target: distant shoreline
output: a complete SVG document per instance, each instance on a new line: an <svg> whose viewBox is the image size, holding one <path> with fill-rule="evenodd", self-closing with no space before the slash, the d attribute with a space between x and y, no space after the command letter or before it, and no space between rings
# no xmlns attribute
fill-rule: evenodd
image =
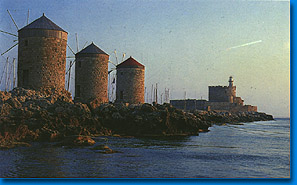
<svg viewBox="0 0 297 185"><path fill-rule="evenodd" d="M290 117L286 118L273 118L276 120L290 120Z"/></svg>

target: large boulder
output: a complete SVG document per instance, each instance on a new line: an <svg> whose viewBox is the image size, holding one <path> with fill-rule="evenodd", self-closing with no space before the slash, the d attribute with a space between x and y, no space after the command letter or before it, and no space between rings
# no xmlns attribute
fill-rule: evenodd
<svg viewBox="0 0 297 185"><path fill-rule="evenodd" d="M95 110L97 108L101 105L107 103L103 101L105 100L101 98L97 98L95 99L90 100L88 104L91 110Z"/></svg>
<svg viewBox="0 0 297 185"><path fill-rule="evenodd" d="M22 107L22 105L18 100L16 97L13 97L9 99L5 102L9 104L14 108L18 108Z"/></svg>
<svg viewBox="0 0 297 185"><path fill-rule="evenodd" d="M66 138L61 142L56 145L60 146L90 146L95 144L96 143L91 137L87 136L83 136L79 135L80 136L70 136Z"/></svg>
<svg viewBox="0 0 297 185"><path fill-rule="evenodd" d="M6 103L2 104L0 104L0 117L3 116L4 117L5 116L9 116L11 112L11 111L13 108L10 104Z"/></svg>
<svg viewBox="0 0 297 185"><path fill-rule="evenodd" d="M141 106L141 110L144 112L153 112L157 110L158 109L150 104L146 103Z"/></svg>
<svg viewBox="0 0 297 185"><path fill-rule="evenodd" d="M37 133L38 135L38 140L43 141L54 141L60 138L58 137L61 137L60 132L56 130L50 129L46 127L42 127L44 128L38 129Z"/></svg>
<svg viewBox="0 0 297 185"><path fill-rule="evenodd" d="M11 99L11 94L9 92L1 91L0 92L0 103L2 103L9 99L10 97Z"/></svg>

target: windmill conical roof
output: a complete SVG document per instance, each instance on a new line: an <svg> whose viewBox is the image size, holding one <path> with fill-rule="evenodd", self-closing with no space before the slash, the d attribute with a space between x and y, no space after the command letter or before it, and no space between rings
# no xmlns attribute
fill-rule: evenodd
<svg viewBox="0 0 297 185"><path fill-rule="evenodd" d="M118 65L117 64L117 68L143 68L143 70L145 66L136 61L135 59L130 56L130 58L129 58L123 62Z"/></svg>
<svg viewBox="0 0 297 185"><path fill-rule="evenodd" d="M109 55L106 53L97 46L92 42L91 44L79 52L78 51L77 55L80 54L102 54Z"/></svg>
<svg viewBox="0 0 297 185"><path fill-rule="evenodd" d="M56 30L65 32L67 31L65 31L49 19L43 14L42 16L34 21L28 25L19 30L19 31L29 29L39 29Z"/></svg>

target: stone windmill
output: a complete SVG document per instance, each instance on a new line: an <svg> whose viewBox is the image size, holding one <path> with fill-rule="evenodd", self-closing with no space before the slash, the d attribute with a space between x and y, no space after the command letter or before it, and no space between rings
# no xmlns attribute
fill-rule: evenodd
<svg viewBox="0 0 297 185"><path fill-rule="evenodd" d="M116 94L116 102L119 102L133 104L140 104L144 103L144 99L145 89L144 85L145 71L145 66L140 63L130 56L128 59L116 66L117 73Z"/></svg>

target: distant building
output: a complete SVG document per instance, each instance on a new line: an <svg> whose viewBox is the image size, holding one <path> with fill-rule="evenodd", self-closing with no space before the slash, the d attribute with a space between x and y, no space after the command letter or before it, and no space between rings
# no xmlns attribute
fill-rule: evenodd
<svg viewBox="0 0 297 185"><path fill-rule="evenodd" d="M108 91L107 93L108 85L108 65L109 55L107 54L93 43L91 44L79 52L75 56L76 60L75 69L75 100L77 100L86 103L90 102L96 99L98 103L104 103L108 102Z"/></svg>
<svg viewBox="0 0 297 185"><path fill-rule="evenodd" d="M230 76L229 79L229 86L209 86L209 102L224 102L235 103L241 105L243 105L243 101L240 97L236 97L236 86L233 86L233 81L234 81L232 76Z"/></svg>
<svg viewBox="0 0 297 185"><path fill-rule="evenodd" d="M24 27L18 31L18 72L17 70L18 78L18 86L28 88L38 89L46 87L54 88L58 88L65 89L65 78L66 56L67 36L67 32L65 31L54 23L44 15L37 19L30 24Z"/></svg>
<svg viewBox="0 0 297 185"><path fill-rule="evenodd" d="M117 72L116 81L116 102L121 102L125 103L134 104L144 103L144 82L145 66L136 61L134 58L130 57L116 67Z"/></svg>
<svg viewBox="0 0 297 185"><path fill-rule="evenodd" d="M170 100L170 104L177 108L185 110L204 110L211 111L209 110L224 111L229 111L233 112L244 111L253 111L257 112L257 106L245 105L243 103L244 101L240 98L242 97L236 97L236 86L233 86L233 79L230 75L229 82L229 86L209 86L209 101L203 100L190 99L182 100Z"/></svg>
<svg viewBox="0 0 297 185"><path fill-rule="evenodd" d="M185 110L210 110L210 108L208 104L208 101L206 100L198 99L200 100L194 99L186 99L184 100L170 100L170 104L177 108Z"/></svg>

